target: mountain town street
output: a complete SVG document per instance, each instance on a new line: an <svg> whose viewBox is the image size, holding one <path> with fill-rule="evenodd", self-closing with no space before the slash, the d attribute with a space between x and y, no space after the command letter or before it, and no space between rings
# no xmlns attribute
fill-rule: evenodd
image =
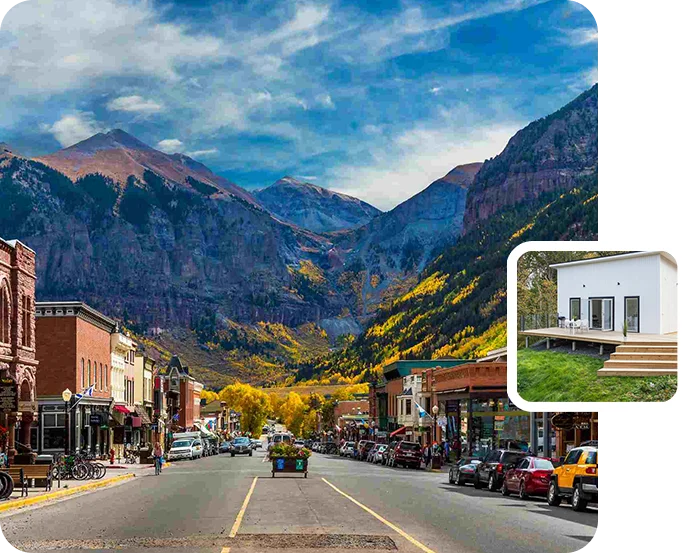
<svg viewBox="0 0 689 553"><path fill-rule="evenodd" d="M271 479L271 466L259 449L252 457L222 455L173 464L159 476L147 472L125 483L58 502L2 515L0 525L7 540L22 551L78 551L91 550L136 552L153 547L168 550L183 546L186 551L211 552L266 551L277 549L307 552L327 547L329 551L364 549L371 551L477 552L526 553L536 550L544 552L571 552L584 546L595 534L598 514L595 510L579 513L568 508L549 507L543 499L521 500L482 490L447 484L447 473L385 467L330 455L314 454L309 461L309 476L281 475Z"/></svg>

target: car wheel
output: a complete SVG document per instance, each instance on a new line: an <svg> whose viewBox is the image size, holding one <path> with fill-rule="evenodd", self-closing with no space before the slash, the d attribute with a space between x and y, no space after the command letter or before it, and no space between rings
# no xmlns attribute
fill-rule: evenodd
<svg viewBox="0 0 689 553"><path fill-rule="evenodd" d="M454 478L453 476L453 472L451 471L447 474L449 474L448 481L449 479L449 484L455 484Z"/></svg>
<svg viewBox="0 0 689 553"><path fill-rule="evenodd" d="M480 479L477 474L474 480L474 488L477 489L481 489L485 486L484 485L480 480Z"/></svg>
<svg viewBox="0 0 689 553"><path fill-rule="evenodd" d="M250 458L252 456L253 454L253 453L251 450L249 453Z"/></svg>
<svg viewBox="0 0 689 553"><path fill-rule="evenodd" d="M488 481L488 490L491 491L496 491L497 487L496 484L496 480L494 474L491 474Z"/></svg>
<svg viewBox="0 0 689 553"><path fill-rule="evenodd" d="M557 485L555 481L551 481L548 490L547 501L550 506L559 506L561 503L561 497L560 497Z"/></svg>
<svg viewBox="0 0 689 553"><path fill-rule="evenodd" d="M528 499L528 495L526 492L525 482L523 480L520 482L519 491L519 495L520 499L524 500Z"/></svg>
<svg viewBox="0 0 689 553"><path fill-rule="evenodd" d="M507 486L506 480L504 480L501 488L501 492L503 496L509 496L510 494L510 492Z"/></svg>
<svg viewBox="0 0 689 553"><path fill-rule="evenodd" d="M231 453L231 457L235 457L235 453Z"/></svg>
<svg viewBox="0 0 689 553"><path fill-rule="evenodd" d="M588 501L582 497L581 485L577 484L574 489L571 502L573 510L578 511L585 511L588 505Z"/></svg>
<svg viewBox="0 0 689 553"><path fill-rule="evenodd" d="M464 480L462 475L461 474L457 476L456 483L459 486L464 486Z"/></svg>

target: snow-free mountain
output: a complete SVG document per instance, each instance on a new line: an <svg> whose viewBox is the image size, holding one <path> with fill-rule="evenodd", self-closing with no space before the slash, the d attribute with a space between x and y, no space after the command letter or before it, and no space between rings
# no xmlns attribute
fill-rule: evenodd
<svg viewBox="0 0 689 553"><path fill-rule="evenodd" d="M286 176L267 187L253 194L264 207L283 220L317 233L322 233L359 227L369 222L372 218L381 213L377 208L356 198Z"/></svg>

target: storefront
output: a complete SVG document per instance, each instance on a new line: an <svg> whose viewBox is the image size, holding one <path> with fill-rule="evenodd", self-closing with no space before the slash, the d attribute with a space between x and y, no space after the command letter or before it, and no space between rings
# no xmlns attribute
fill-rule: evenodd
<svg viewBox="0 0 689 553"><path fill-rule="evenodd" d="M592 442L597 443L598 437L598 416L597 412L568 412L554 414L551 418L551 424L555 430L556 442L556 455L559 457L565 456L570 450L583 444Z"/></svg>

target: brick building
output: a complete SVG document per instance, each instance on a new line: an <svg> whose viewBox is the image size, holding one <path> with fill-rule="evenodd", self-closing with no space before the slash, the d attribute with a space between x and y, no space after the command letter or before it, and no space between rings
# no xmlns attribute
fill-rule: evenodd
<svg viewBox="0 0 689 553"><path fill-rule="evenodd" d="M37 389L39 408L38 451L52 453L65 450L65 404L61 397L64 390L70 390L73 394L68 410L69 438L69 450L78 448L104 454L109 451L111 440L109 425L112 399L112 382L110 338L116 327L116 322L82 302L69 301L65 302L36 302L36 357L41 362L37 374ZM76 393L85 395L78 403Z"/></svg>
<svg viewBox="0 0 689 553"><path fill-rule="evenodd" d="M35 325L34 311L36 274L35 265L35 252L17 240L6 241L0 238L0 377L3 382L3 403L0 415L0 424L9 430L6 449L12 459L16 455L15 440L30 447L32 434L31 430L36 410L36 369L38 362L36 358Z"/></svg>

